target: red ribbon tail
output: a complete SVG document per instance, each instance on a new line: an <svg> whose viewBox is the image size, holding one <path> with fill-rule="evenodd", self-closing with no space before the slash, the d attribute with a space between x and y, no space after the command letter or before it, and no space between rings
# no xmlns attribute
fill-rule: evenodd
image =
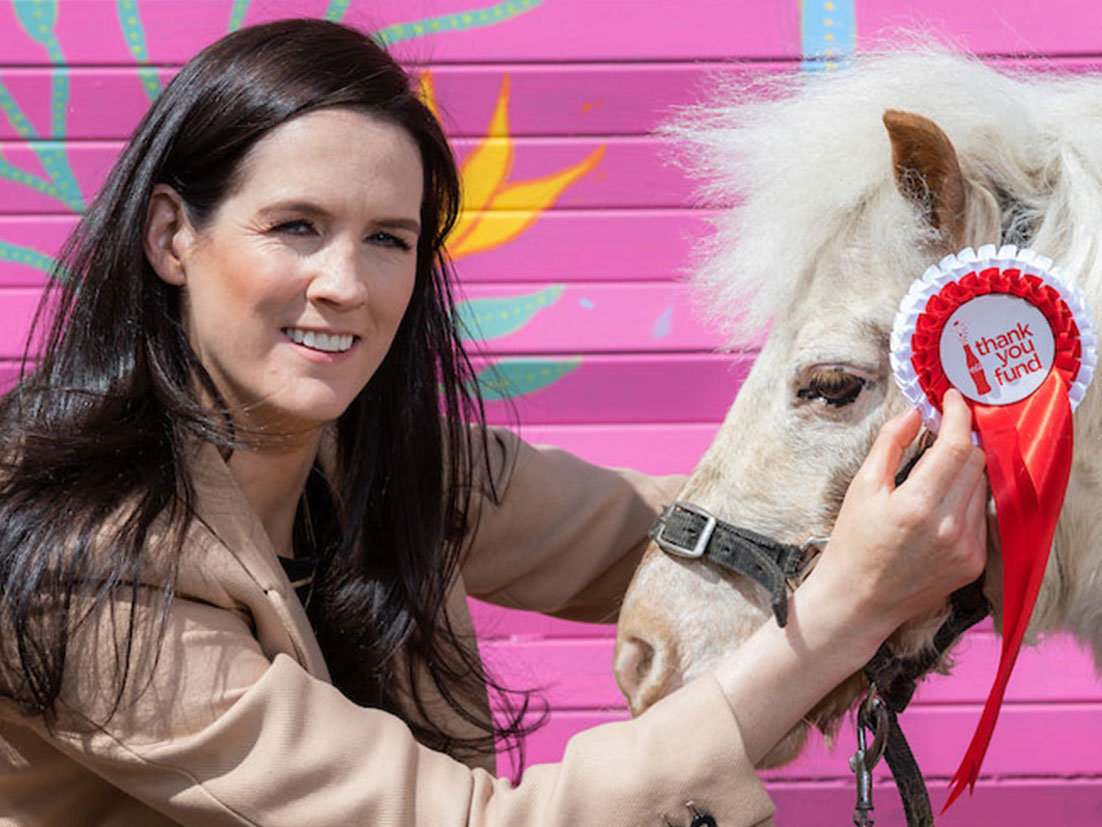
<svg viewBox="0 0 1102 827"><path fill-rule="evenodd" d="M950 792L947 800L942 808L941 813L945 812L967 787L971 795L977 779L999 715L1006 687L1020 648L1021 636L1019 635L1013 646L1004 646L995 680L987 699L979 722L964 756L950 783ZM1019 630L1024 633L1025 625L1021 625Z"/></svg>
<svg viewBox="0 0 1102 827"><path fill-rule="evenodd" d="M1073 444L1072 420L1066 381L1055 369L1033 395L1014 405L998 407L974 404L974 419L987 459L988 478L996 505L1004 571L1003 606L1003 646L997 673L972 740L951 782L950 794L942 812L950 806L966 788L973 789L1000 711L1003 697L1040 589L1070 473Z"/></svg>

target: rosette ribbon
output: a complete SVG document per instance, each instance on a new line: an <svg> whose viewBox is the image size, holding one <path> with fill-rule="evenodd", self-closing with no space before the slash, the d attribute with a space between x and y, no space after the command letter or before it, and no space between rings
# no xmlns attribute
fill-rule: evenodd
<svg viewBox="0 0 1102 827"><path fill-rule="evenodd" d="M1004 570L1001 654L997 672L970 744L952 780L946 808L965 790L974 788L1042 581L1070 474L1074 441L1072 415L1092 378L1098 345L1089 313L1079 291L1065 283L1051 261L1028 250L988 245L974 253L970 248L944 260L912 285L897 315L892 337L892 369L905 396L921 411L928 427L938 429L942 396L952 384L943 361L945 327L957 310L978 297L998 294L1019 298L1040 312L1050 328L1053 342L1051 364L1043 380L1023 399L990 403L980 390L987 385L986 375L972 387L956 381L972 410L975 433L984 452L990 488L995 504ZM968 353L975 371L983 370L974 353Z"/></svg>

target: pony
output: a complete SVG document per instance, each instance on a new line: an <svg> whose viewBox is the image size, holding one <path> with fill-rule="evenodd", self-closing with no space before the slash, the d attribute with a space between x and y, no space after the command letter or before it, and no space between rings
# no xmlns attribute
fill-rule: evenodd
<svg viewBox="0 0 1102 827"><path fill-rule="evenodd" d="M840 71L767 80L744 88L720 85L711 99L685 111L664 132L679 144L685 164L704 180L703 202L726 204L695 268L692 285L734 349L768 328L768 335L736 399L678 498L702 506L721 518L791 545L830 533L844 494L881 424L908 405L894 385L889 364L889 336L895 312L910 283L946 254L989 243L1027 246L1059 262L1096 312L1102 308L1102 78L994 69L975 58L925 43L917 48L864 54ZM746 578L664 553L651 543L629 587L618 622L615 673L633 715L700 674L772 616L768 594ZM1074 465L1050 558L1026 640L1062 627L1091 649L1102 667L1102 511L1097 507L1102 481L1102 389L1096 381L1076 413ZM761 766L781 765L797 757L811 724L830 735L867 684L858 673L834 690L766 756ZM950 606L908 621L888 642L895 655L906 658L928 649ZM1001 565L996 532L991 530L985 591L998 627L1001 620Z"/></svg>

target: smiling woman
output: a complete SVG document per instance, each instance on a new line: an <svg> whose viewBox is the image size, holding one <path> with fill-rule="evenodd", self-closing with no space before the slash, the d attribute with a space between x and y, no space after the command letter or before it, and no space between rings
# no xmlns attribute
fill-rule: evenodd
<svg viewBox="0 0 1102 827"><path fill-rule="evenodd" d="M678 816L696 826L769 823L772 808L751 767L829 687L867 658L894 623L975 572L983 552L934 537L942 519L955 518L967 540L983 533L971 503L982 473L967 445L968 410L946 403L945 432L914 478L960 477L946 502L883 484L918 424L900 419L884 431L839 543L801 587L788 630L762 628L750 661L724 661L635 721L595 728L572 739L561 763L530 768L516 787L493 775L495 746L516 746L535 721L526 694L505 691L481 668L465 597L592 622L614 620L652 521L681 481L593 467L559 451L531 449L509 432L487 428L454 311L444 243L460 205L457 170L442 131L405 74L368 36L330 22L292 19L235 32L189 60L146 115L66 248L42 317L52 321L41 362L0 403L0 813L19 824L346 825L350 824L495 825L658 824ZM851 392L828 371L816 380L812 404L841 405ZM910 547L919 548L901 584L893 560ZM876 587L886 583L894 599L886 606ZM848 568L872 572L855 583Z"/></svg>
<svg viewBox="0 0 1102 827"><path fill-rule="evenodd" d="M193 225L182 197L166 183L154 186L146 229L145 254L161 279L183 289L182 322L191 347L234 413L236 426L263 434L303 431L317 435L317 426L337 419L373 376L389 350L415 286L423 173L418 147L404 128L351 109L337 108L311 112L279 126L260 139L244 159L230 194L199 228Z"/></svg>

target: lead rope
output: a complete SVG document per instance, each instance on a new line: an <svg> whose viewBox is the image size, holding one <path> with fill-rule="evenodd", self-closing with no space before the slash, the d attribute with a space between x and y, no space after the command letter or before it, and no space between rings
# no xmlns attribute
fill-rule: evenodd
<svg viewBox="0 0 1102 827"><path fill-rule="evenodd" d="M871 688L859 708L857 719L857 749L850 762L857 788L857 800L853 817L855 826L869 827L873 826L872 781L871 772L881 757L885 759L895 781L902 803L908 827L933 827L934 819L927 789L921 771L899 724L898 717L907 707L916 689L918 679L927 674L950 647L965 631L987 616L989 608L983 593L983 574L977 580L951 594L951 613L935 634L932 647L920 655L907 659L896 658L886 641L862 670ZM926 431L919 440L919 449L895 477L896 486L901 485L922 455L932 445L933 437ZM873 749L866 748L866 729L873 734Z"/></svg>

